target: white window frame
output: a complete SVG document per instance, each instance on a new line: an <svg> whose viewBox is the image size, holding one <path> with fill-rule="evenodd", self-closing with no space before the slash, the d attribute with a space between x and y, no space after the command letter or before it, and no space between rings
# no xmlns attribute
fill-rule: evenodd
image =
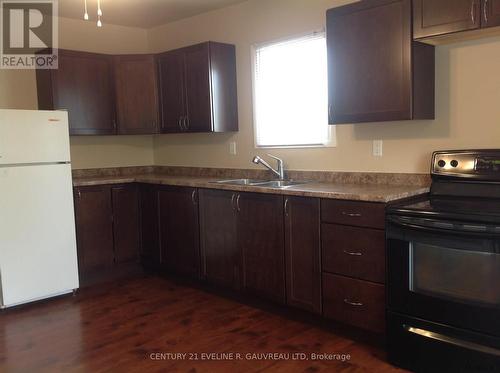
<svg viewBox="0 0 500 373"><path fill-rule="evenodd" d="M336 125L328 125L328 118L325 118L329 133L329 138L328 142L321 144L293 145L258 145L257 140L257 126L256 119L257 115L256 100L256 55L257 49L270 45L302 38L313 35L322 34L326 35L326 31L324 28L319 30L294 35L259 43L255 43L251 45L251 59L252 81L252 109L253 119L252 117L253 126L254 148L259 149L290 149L313 148L328 148L337 147ZM329 105L326 101L324 105Z"/></svg>

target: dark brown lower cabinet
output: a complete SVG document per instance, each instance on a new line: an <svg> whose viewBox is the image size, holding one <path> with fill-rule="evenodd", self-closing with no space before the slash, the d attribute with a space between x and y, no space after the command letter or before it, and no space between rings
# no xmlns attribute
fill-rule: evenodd
<svg viewBox="0 0 500 373"><path fill-rule="evenodd" d="M159 269L161 264L160 232L159 225L159 191L157 185L143 184L140 187L140 199L141 221L141 238L140 255L142 264L147 268L154 269Z"/></svg>
<svg viewBox="0 0 500 373"><path fill-rule="evenodd" d="M113 240L113 216L110 186L93 186L91 187L81 187L75 189L75 206L79 268L80 276L83 277L88 273L112 266L114 261Z"/></svg>
<svg viewBox="0 0 500 373"><path fill-rule="evenodd" d="M325 273L323 273L323 308L324 316L358 327L378 333L383 333L385 329L385 286L380 284L372 283L348 277Z"/></svg>
<svg viewBox="0 0 500 373"><path fill-rule="evenodd" d="M254 193L238 193L235 202L237 211L238 229L238 245L241 249L243 262L243 284L244 290L281 303L285 303L285 273L284 240L283 197L278 195Z"/></svg>
<svg viewBox="0 0 500 373"><path fill-rule="evenodd" d="M112 188L113 220L114 252L114 261L117 263L135 261L139 259L140 236L139 221L139 195L137 185L125 185Z"/></svg>
<svg viewBox="0 0 500 373"><path fill-rule="evenodd" d="M200 269L200 250L199 227L198 200L198 192L196 188L180 187L162 187L159 192L160 220L160 230L162 254L162 266L171 272L194 277L199 277Z"/></svg>
<svg viewBox="0 0 500 373"><path fill-rule="evenodd" d="M200 189L199 193L200 213L201 250L202 256L202 277L209 282L215 283L228 288L240 288L240 262L241 264L240 252L237 242L237 224L235 203L236 193L228 191L204 189Z"/></svg>
<svg viewBox="0 0 500 373"><path fill-rule="evenodd" d="M139 215L139 205L137 187L133 184L111 186L107 185L80 187L75 188L75 204L77 239L80 280L84 285L94 281L106 280L116 275L125 274L129 268L128 264L137 261L139 254L140 238ZM127 268L121 265L127 263Z"/></svg>
<svg viewBox="0 0 500 373"><path fill-rule="evenodd" d="M286 196L284 208L285 216L285 240L287 304L316 313L321 313L321 270L320 237L320 204L319 199L314 198Z"/></svg>

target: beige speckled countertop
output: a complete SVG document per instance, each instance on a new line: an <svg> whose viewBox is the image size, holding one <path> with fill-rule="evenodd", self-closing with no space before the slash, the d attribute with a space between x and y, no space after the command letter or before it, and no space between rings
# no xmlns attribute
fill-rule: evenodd
<svg viewBox="0 0 500 373"><path fill-rule="evenodd" d="M288 195L350 200L378 202L388 202L420 195L428 193L430 187L423 185L403 185L368 183L346 183L311 181L284 189L254 186L219 184L214 181L228 178L221 178L193 176L175 176L156 173L140 174L75 177L73 181L74 186L86 186L110 184L139 183L217 189L246 192L253 192Z"/></svg>

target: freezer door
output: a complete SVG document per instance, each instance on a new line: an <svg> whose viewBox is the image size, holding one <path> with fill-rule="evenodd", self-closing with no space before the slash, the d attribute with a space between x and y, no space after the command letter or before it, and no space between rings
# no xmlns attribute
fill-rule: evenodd
<svg viewBox="0 0 500 373"><path fill-rule="evenodd" d="M57 164L55 165L46 165L0 168L0 270L3 305L10 306L65 293L79 287L71 171L70 164Z"/></svg>
<svg viewBox="0 0 500 373"><path fill-rule="evenodd" d="M69 132L67 112L63 111L0 110L0 165L43 163L70 162Z"/></svg>

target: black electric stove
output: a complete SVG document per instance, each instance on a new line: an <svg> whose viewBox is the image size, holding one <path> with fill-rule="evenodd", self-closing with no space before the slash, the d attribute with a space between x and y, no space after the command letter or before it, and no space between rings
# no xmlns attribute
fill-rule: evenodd
<svg viewBox="0 0 500 373"><path fill-rule="evenodd" d="M387 280L388 298L387 318L388 356L394 364L417 371L435 371L500 372L500 150L473 150L469 151L447 151L434 153L431 166L432 184L430 194L422 199L390 206L387 212L387 260L388 276Z"/></svg>

